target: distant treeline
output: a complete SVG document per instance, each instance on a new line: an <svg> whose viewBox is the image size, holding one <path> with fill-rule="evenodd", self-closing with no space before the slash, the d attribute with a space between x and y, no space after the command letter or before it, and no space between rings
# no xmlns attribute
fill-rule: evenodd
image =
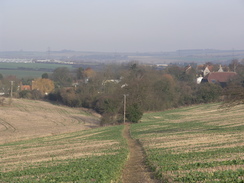
<svg viewBox="0 0 244 183"><path fill-rule="evenodd" d="M127 101L126 105L127 107L126 116L129 121L130 116L138 115L137 122L140 118L140 114L147 111L159 111L182 106L196 104L222 101L228 87L239 86L243 87L244 75L244 65L240 64L238 71L240 73L237 78L228 83L226 88L222 88L220 85L208 83L200 84L196 84L196 69L192 68L186 71L186 68L173 65L168 67L164 70L155 70L155 68L138 64L133 62L127 64L106 66L108 67L104 70L97 73L91 77L82 77L82 68L81 70L78 84L76 87L60 88L48 96L49 100L59 101L71 107L84 107L93 109L102 115L102 124L119 122L123 121L123 113L124 107L123 103L125 94ZM86 82L82 79L87 79Z"/></svg>
<svg viewBox="0 0 244 183"><path fill-rule="evenodd" d="M170 65L162 70L160 70L153 66L143 65L136 62L132 62L120 64L112 64L108 65L102 64L100 70L95 70L89 67L81 67L80 64L78 68L70 67L58 67L51 72L46 72L42 74L42 80L38 80L38 86L32 87L36 89L30 91L26 90L20 91L19 84L26 85L32 85L33 78L25 78L19 79L15 76L4 76L0 74L0 92L5 93L7 96L10 92L10 84L13 80L13 92L16 96L33 99L41 99L45 96L48 100L60 102L71 107L82 107L89 108L94 110L102 115L102 124L108 124L122 122L124 119L124 103L126 98L126 120L134 122L138 122L142 116L143 112L152 111L160 111L183 106L204 103L224 101L230 101L233 105L237 104L244 103L244 59L241 63L236 60L226 67L231 71L237 72L236 77L232 79L222 87L217 83L205 83L197 84L196 80L199 70L196 69L195 65L186 67L174 65ZM20 69L29 71L29 68L19 67ZM50 86L47 91L47 83ZM213 67L218 67L218 65L213 65ZM212 64L208 62L206 65Z"/></svg>

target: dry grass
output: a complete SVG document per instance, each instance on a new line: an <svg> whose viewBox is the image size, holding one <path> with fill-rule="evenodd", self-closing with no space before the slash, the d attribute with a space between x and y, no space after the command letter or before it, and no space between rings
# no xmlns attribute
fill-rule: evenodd
<svg viewBox="0 0 244 183"><path fill-rule="evenodd" d="M232 134L186 134L188 135L183 135L179 136L175 135L164 137L159 137L152 139L155 144L151 144L150 142L149 147L152 148L171 148L171 150L176 150L183 147L187 147L188 150L192 150L192 148L201 148L201 151L214 148L220 148L228 146L230 147L240 145L240 146L244 145L244 142L240 143L235 143L236 140L240 141L239 136L240 134L236 135ZM215 145L220 144L227 143L230 142L231 144L219 146L217 147L205 147L203 146ZM244 131L241 135L243 135L244 137Z"/></svg>
<svg viewBox="0 0 244 183"><path fill-rule="evenodd" d="M94 155L98 156L102 155L104 150L111 147L116 146L117 142L111 141L87 141L85 139L98 134L102 132L95 132L90 134L84 133L89 129L94 128L99 126L99 117L89 113L82 109L70 108L62 106L53 105L49 103L41 101L35 101L19 99L13 99L12 104L8 105L6 104L0 107L0 163L1 171L5 172L13 170L17 167L22 167L29 166L33 164L47 162L55 160L62 160L76 158L84 156ZM84 131L83 135L80 131Z"/></svg>
<svg viewBox="0 0 244 183"><path fill-rule="evenodd" d="M19 99L13 99L12 106L5 105L0 107L0 144L21 140L29 139L39 137L54 135L82 130L90 129L99 126L99 118L88 114L84 110L80 109L76 109L70 108L63 106L59 106L53 105L49 103L40 101L34 101Z"/></svg>

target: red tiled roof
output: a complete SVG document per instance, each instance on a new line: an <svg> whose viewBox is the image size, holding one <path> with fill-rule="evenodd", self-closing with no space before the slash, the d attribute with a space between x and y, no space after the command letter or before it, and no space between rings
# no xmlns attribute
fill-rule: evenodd
<svg viewBox="0 0 244 183"><path fill-rule="evenodd" d="M31 90L31 86L29 85L21 85L21 90Z"/></svg>
<svg viewBox="0 0 244 183"><path fill-rule="evenodd" d="M207 80L208 80L209 83L218 82L228 82L232 77L236 76L236 73L234 72L212 72L214 73L210 73L203 78Z"/></svg>
<svg viewBox="0 0 244 183"><path fill-rule="evenodd" d="M214 67L212 66L214 65L207 65L206 67L208 68L210 72L212 72Z"/></svg>

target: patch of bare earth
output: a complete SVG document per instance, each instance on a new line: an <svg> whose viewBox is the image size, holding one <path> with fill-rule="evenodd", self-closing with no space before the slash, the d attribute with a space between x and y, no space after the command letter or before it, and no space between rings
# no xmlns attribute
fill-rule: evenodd
<svg viewBox="0 0 244 183"><path fill-rule="evenodd" d="M132 139L130 133L130 128L129 124L126 124L125 127L123 134L124 137L127 141L129 147L129 151L130 151L128 160L124 168L122 177L123 183L159 183L160 181L153 178L153 174L145 164L145 155L142 148L140 144L137 140Z"/></svg>

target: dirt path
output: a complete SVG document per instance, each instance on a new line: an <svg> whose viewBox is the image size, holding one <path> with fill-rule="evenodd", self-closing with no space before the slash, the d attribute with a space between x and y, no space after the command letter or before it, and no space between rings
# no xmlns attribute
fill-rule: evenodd
<svg viewBox="0 0 244 183"><path fill-rule="evenodd" d="M146 166L144 162L145 158L141 145L135 140L131 138L130 131L130 125L126 123L125 128L123 134L124 137L127 141L129 148L130 153L129 158L127 162L123 171L123 178L122 176L123 183L159 183L160 181L153 179L153 175Z"/></svg>

